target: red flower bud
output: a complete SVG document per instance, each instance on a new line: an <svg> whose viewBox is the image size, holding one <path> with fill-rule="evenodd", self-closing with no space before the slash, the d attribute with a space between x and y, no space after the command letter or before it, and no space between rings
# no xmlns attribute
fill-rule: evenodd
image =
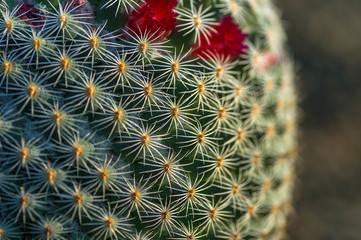
<svg viewBox="0 0 361 240"><path fill-rule="evenodd" d="M264 55L265 60L267 67L271 66L275 64L280 60L278 56L273 53L269 51L270 52L266 52Z"/></svg>
<svg viewBox="0 0 361 240"><path fill-rule="evenodd" d="M178 15L174 10L177 4L177 0L147 0L139 6L140 7L132 11L129 17L127 26L131 29L131 34L135 34L146 33L151 37L155 32L156 34L152 37L157 39L157 41L162 41L171 34L172 30L174 30L176 26L176 19Z"/></svg>
<svg viewBox="0 0 361 240"><path fill-rule="evenodd" d="M41 17L41 13L34 5L27 3L23 3L20 7L17 13L20 19L24 20L27 24L34 26L40 26L44 24L44 22L42 22L46 19L42 16Z"/></svg>
<svg viewBox="0 0 361 240"><path fill-rule="evenodd" d="M248 35L244 33L239 29L238 25L234 23L231 16L227 16L222 19L218 25L213 28L217 31L208 36L208 42L205 36L201 36L201 44L196 44L194 52L193 50L193 55L208 59L212 54L222 56L237 57L241 55L246 53L247 47L245 43L246 38Z"/></svg>

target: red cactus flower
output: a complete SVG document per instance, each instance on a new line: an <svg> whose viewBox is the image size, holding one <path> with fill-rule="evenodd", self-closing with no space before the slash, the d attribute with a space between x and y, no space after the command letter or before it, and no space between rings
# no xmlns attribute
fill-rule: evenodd
<svg viewBox="0 0 361 240"><path fill-rule="evenodd" d="M222 19L218 25L213 28L217 31L211 34L208 38L208 42L205 36L201 37L200 45L197 44L193 53L194 56L198 56L206 59L210 58L211 54L223 56L236 57L246 53L247 45L246 47L245 40L248 35L244 33L239 29L238 25L234 23L231 16L227 16Z"/></svg>
<svg viewBox="0 0 361 240"><path fill-rule="evenodd" d="M27 24L34 26L40 26L44 24L43 22L45 19L41 14L39 10L33 5L28 3L23 3L19 8L17 15L18 15L20 19L24 20Z"/></svg>
<svg viewBox="0 0 361 240"><path fill-rule="evenodd" d="M138 34L147 32L150 37L153 33L158 32L153 36L159 41L163 40L171 34L172 30L174 30L176 26L176 19L178 15L174 10L177 4L177 0L145 0L138 9L133 10L129 17L128 23L127 25L131 30L134 34Z"/></svg>

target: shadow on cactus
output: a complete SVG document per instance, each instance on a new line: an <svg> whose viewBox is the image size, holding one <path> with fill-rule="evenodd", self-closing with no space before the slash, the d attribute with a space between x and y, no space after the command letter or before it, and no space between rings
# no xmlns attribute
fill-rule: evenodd
<svg viewBox="0 0 361 240"><path fill-rule="evenodd" d="M277 11L270 1L242 0L177 1L173 0L124 0L90 1L83 0L15 2L6 0L1 3L0 30L0 210L0 239L132 239L136 240L155 239L281 239L284 235L287 217L292 211L291 205L294 174L294 162L297 156L297 101L294 84L292 63L284 50L285 37Z"/></svg>

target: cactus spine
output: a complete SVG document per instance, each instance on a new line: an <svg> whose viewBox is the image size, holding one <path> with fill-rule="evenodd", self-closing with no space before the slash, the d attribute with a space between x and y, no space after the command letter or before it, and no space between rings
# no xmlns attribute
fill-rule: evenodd
<svg viewBox="0 0 361 240"><path fill-rule="evenodd" d="M283 239L287 218L292 210L291 202L294 179L294 163L297 156L297 96L295 92L293 66L284 48L285 38L277 11L269 0L183 0L113 0L101 1L71 0L63 2L37 0L37 2L21 2L5 1L1 2L0 32L0 239L132 239L136 240L155 239Z"/></svg>

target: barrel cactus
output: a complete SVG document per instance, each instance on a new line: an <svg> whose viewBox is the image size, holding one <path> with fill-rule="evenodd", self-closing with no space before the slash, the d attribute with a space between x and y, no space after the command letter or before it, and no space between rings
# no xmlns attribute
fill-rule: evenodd
<svg viewBox="0 0 361 240"><path fill-rule="evenodd" d="M187 239L282 239L284 235L287 218L292 211L292 193L294 181L294 163L297 156L297 99L294 84L293 64L284 47L285 37L278 13L270 0L64 0L33 0L29 1L3 0L1 4L0 32L0 239L44 239L48 240L75 239Z"/></svg>

